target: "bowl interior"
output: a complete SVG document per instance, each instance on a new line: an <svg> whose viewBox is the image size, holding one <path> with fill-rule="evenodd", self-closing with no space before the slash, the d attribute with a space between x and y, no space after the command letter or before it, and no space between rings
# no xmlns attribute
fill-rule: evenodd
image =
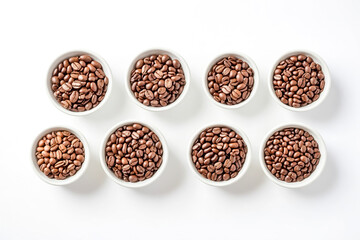
<svg viewBox="0 0 360 240"><path fill-rule="evenodd" d="M294 111L299 111L297 112L310 110L321 104L327 96L331 86L331 78L330 73L328 67L326 63L318 54L311 52L307 50L295 50L297 51L292 51L287 53L283 55L276 61L271 70L269 74L269 80L268 82L271 95L276 101L279 104L283 107L289 110ZM278 64L282 61L294 55L298 55L299 54L304 54L311 57L317 63L321 65L325 78L325 86L318 99L310 104L303 107L297 108L291 107L287 105L282 103L280 99L276 96L273 86L273 78L274 72Z"/></svg>
<svg viewBox="0 0 360 240"><path fill-rule="evenodd" d="M129 66L128 71L126 77L126 88L128 92L128 93L138 106L139 106L147 110L156 111L163 111L172 108L182 101L188 91L190 83L190 73L189 68L185 60L178 54L174 52L169 50L159 49L152 49L143 52L136 56ZM172 103L164 107L157 107L147 106L138 101L133 92L131 89L130 80L131 76L131 72L134 68L136 63L139 59L147 57L154 54L165 54L169 55L172 59L178 59L184 72L186 83L183 91L177 99Z"/></svg>
<svg viewBox="0 0 360 240"><path fill-rule="evenodd" d="M168 159L168 150L167 145L165 139L159 130L147 124L140 121L125 121L120 123L119 123L112 127L107 133L102 143L100 153L100 157L101 165L107 176L111 178L112 180L120 185L131 188L137 188L146 186L150 184L160 177L166 167ZM124 180L118 178L111 169L108 168L106 163L105 156L105 152L106 144L112 133L122 126L127 125L133 124L134 123L138 123L143 126L147 127L156 134L159 138L162 144L163 150L163 156L162 154L163 161L161 165L157 171L153 175L153 176L146 180L133 183L124 181Z"/></svg>
<svg viewBox="0 0 360 240"><path fill-rule="evenodd" d="M76 116L82 116L90 114L94 112L103 106L108 99L111 91L112 89L112 74L110 68L107 63L102 57L97 54L92 52L86 51L76 50L78 51L73 51L67 52L61 55L54 60L50 66L47 74L46 83L48 92L51 100L58 109L68 114ZM95 60L101 63L102 65L103 70L106 76L108 77L109 81L107 91L104 98L99 104L99 105L89 110L81 112L77 112L71 111L62 107L60 103L57 101L53 95L53 92L51 88L51 79L53 71L58 65L60 62L73 56L77 56L85 54L86 54L90 56Z"/></svg>
<svg viewBox="0 0 360 240"><path fill-rule="evenodd" d="M236 53L226 53L218 56L211 61L208 65L206 69L203 84L205 92L206 95L210 98L212 102L219 106L228 109L232 109L239 108L243 106L251 100L254 96L258 88L260 78L259 76L259 72L255 63L251 58L244 54ZM223 58L229 56L233 56L244 61L248 63L249 66L253 69L254 75L254 85L250 95L246 100L240 103L233 105L228 105L217 102L210 93L208 86L208 82L207 78L209 72L213 66L215 64Z"/></svg>
<svg viewBox="0 0 360 240"><path fill-rule="evenodd" d="M270 178L272 181L281 186L289 188L297 188L305 186L313 182L322 172L326 163L327 155L326 147L321 135L307 126L297 123L290 123L292 124L287 124L279 126L273 129L268 133L264 139L260 149L260 164L266 176ZM310 133L314 138L318 144L321 155L319 162L316 168L309 177L299 182L293 182L289 183L278 179L268 170L264 160L264 149L267 141L275 132L289 127L300 128Z"/></svg>
<svg viewBox="0 0 360 240"><path fill-rule="evenodd" d="M197 178L204 183L205 183L212 186L226 186L232 184L236 182L241 178L242 178L247 171L250 165L251 157L251 147L250 142L248 138L244 132L241 129L235 128L225 124L212 124L203 128L199 131L194 134L190 142L189 146L189 150L188 161L190 168ZM247 152L244 164L237 176L226 181L213 181L206 178L201 175L197 170L192 160L192 148L194 143L201 133L203 131L212 127L227 127L233 130L241 136L247 147L248 152Z"/></svg>
<svg viewBox="0 0 360 240"><path fill-rule="evenodd" d="M88 144L84 136L78 131L68 127L60 126L58 127L52 127L44 130L39 133L34 140L33 144L31 148L31 164L33 168L40 178L44 181L50 184L55 185L66 185L76 181L77 180L83 175L87 168L89 164L90 158L90 153L89 149ZM85 152L85 159L79 171L74 175L63 180L52 179L47 177L40 169L37 163L37 159L35 155L37 146L40 139L45 135L53 131L57 131L58 130L65 130L70 132L76 135L80 140L83 144Z"/></svg>

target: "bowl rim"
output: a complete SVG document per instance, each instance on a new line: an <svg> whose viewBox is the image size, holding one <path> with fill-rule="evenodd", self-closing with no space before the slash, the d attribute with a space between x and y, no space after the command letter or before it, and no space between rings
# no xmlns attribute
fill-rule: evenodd
<svg viewBox="0 0 360 240"><path fill-rule="evenodd" d="M316 53L309 50L301 49L297 49L288 51L281 55L274 63L269 72L268 79L267 84L268 82L268 88L271 96L279 105L288 110L296 112L302 112L314 109L322 103L329 93L331 86L331 75L328 66L324 60ZM297 108L291 107L281 102L281 100L277 97L273 88L273 74L275 69L280 62L289 57L293 55L297 55L298 54L303 54L309 56L317 63L321 65L325 78L325 86L318 99L310 104L303 107Z"/></svg>
<svg viewBox="0 0 360 240"><path fill-rule="evenodd" d="M31 147L31 165L33 169L36 173L40 179L49 184L57 186L62 186L70 184L76 181L83 176L88 168L91 157L90 156L90 152L88 143L86 139L82 133L78 130L66 125L55 125L47 128L38 133L37 135L33 140ZM83 144L85 152L85 159L79 171L74 175L63 180L52 179L47 177L40 169L37 163L37 159L35 155L36 150L39 140L45 135L53 131L57 131L60 130L65 130L70 132L80 139Z"/></svg>
<svg viewBox="0 0 360 240"><path fill-rule="evenodd" d="M172 50L165 48L150 48L143 51L136 55L133 59L128 66L125 77L125 88L127 92L130 97L135 103L137 105L147 110L156 112L165 111L173 108L183 101L189 89L191 81L191 77L190 70L184 58L176 52ZM138 101L134 95L130 85L131 72L134 68L137 61L141 58L152 55L153 54L165 54L169 55L172 59L176 59L180 61L182 68L184 72L186 84L185 85L183 91L177 99L172 103L166 106L162 107L157 107L147 106Z"/></svg>
<svg viewBox="0 0 360 240"><path fill-rule="evenodd" d="M46 84L47 94L56 108L65 113L69 115L76 116L85 116L95 112L99 109L103 107L108 100L111 94L112 90L113 79L111 69L106 61L99 54L92 51L87 50L83 49L77 49L75 50L67 51L61 54L52 61L49 66L46 77ZM99 104L99 105L89 110L81 112L77 112L71 111L62 107L60 103L57 101L53 95L53 92L51 88L51 80L52 74L56 66L62 61L72 56L83 55L81 54L86 54L90 56L95 60L101 63L104 72L109 81L107 91L105 95L103 100Z"/></svg>
<svg viewBox="0 0 360 240"><path fill-rule="evenodd" d="M260 165L263 171L268 178L273 182L283 187L288 188L300 188L308 185L315 181L321 174L326 164L327 158L327 152L325 143L321 135L316 131L307 125L302 123L296 122L292 122L288 123L285 123L278 125L267 132L261 143L259 153L259 157ZM309 177L299 182L292 182L288 183L284 181L277 179L267 168L264 159L264 149L267 141L275 132L290 127L300 128L310 133L314 138L318 144L321 155L319 162L316 168Z"/></svg>
<svg viewBox="0 0 360 240"><path fill-rule="evenodd" d="M240 108L244 106L251 101L257 93L260 82L260 76L256 63L247 55L243 53L232 51L228 51L230 52L223 53L218 55L214 58L208 63L204 74L203 83L203 88L206 96L216 105L223 108L228 109L236 109ZM223 58L229 56L233 56L238 58L248 63L249 66L253 69L254 75L254 85L249 97L246 100L234 105L229 105L220 103L216 101L210 93L209 91L208 84L208 79L207 81L208 74L213 65Z"/></svg>
<svg viewBox="0 0 360 240"><path fill-rule="evenodd" d="M222 187L230 185L238 181L245 175L249 168L252 160L251 145L249 139L243 130L237 127L232 126L231 124L221 123L212 123L206 125L199 130L194 133L189 142L188 147L187 159L188 165L191 171L196 178L202 182L208 185L218 187ZM248 151L243 166L237 176L226 181L219 182L210 180L202 176L197 170L192 160L192 148L195 141L199 136L201 132L211 127L227 127L231 129L241 136L245 143L247 147Z"/></svg>
<svg viewBox="0 0 360 240"><path fill-rule="evenodd" d="M99 160L102 167L105 173L111 180L120 185L124 187L131 188L139 188L147 186L157 180L161 176L165 169L167 165L169 156L168 150L167 143L161 132L155 127L151 124L145 123L143 121L132 119L128 119L130 120L125 120L117 123L110 128L106 133L104 137L100 146L101 148L99 152L100 156ZM163 160L162 164L152 177L143 181L135 182L136 183L126 182L116 177L114 173L107 167L105 160L105 150L106 144L111 134L115 131L120 127L126 125L133 124L137 123L149 128L152 131L158 136L162 144L163 152L162 156Z"/></svg>

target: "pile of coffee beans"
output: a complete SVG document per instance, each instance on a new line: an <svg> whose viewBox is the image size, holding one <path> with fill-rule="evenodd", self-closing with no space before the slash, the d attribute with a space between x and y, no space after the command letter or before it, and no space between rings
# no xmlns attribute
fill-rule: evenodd
<svg viewBox="0 0 360 240"><path fill-rule="evenodd" d="M108 168L112 170L117 177L127 182L136 182L145 180L153 176L156 171L160 168L163 160L162 156L163 152L162 144L157 135L147 127L143 126L138 123L133 123L135 124L126 125L119 128L113 133L110 136L106 145L105 154L105 158Z"/></svg>
<svg viewBox="0 0 360 240"><path fill-rule="evenodd" d="M277 178L283 181L290 182L299 182L310 176L313 171L315 171L321 156L318 146L318 144L312 135L308 132L299 128L286 128L276 132L267 140L264 152L264 160L269 171Z"/></svg>
<svg viewBox="0 0 360 240"><path fill-rule="evenodd" d="M273 86L276 96L285 104L296 108L303 107L315 101L320 97L320 93L323 91L325 84L325 77L320 65L315 62L311 57L303 54L294 55L280 62L274 71L273 80Z"/></svg>
<svg viewBox="0 0 360 240"><path fill-rule="evenodd" d="M81 167L85 159L85 153L83 143L72 133L68 131L63 130L59 130L48 133L39 140L35 155L38 160L37 163L40 169L47 177L52 178L59 180L65 179L76 174L76 173Z"/></svg>
<svg viewBox="0 0 360 240"><path fill-rule="evenodd" d="M227 127L211 127L201 132L199 136L195 141L192 148L192 160L198 172L204 177L213 181L226 181L237 176L244 164L247 152L247 147L242 138L242 137L233 130Z"/></svg>
<svg viewBox="0 0 360 240"><path fill-rule="evenodd" d="M215 64L208 73L208 86L210 93L217 102L228 105L234 105L240 103L245 100L249 97L253 88L254 82L254 74L253 69L249 67L248 63L240 59L233 56L229 56L222 59Z"/></svg>
<svg viewBox="0 0 360 240"><path fill-rule="evenodd" d="M105 74L100 63L94 60L89 55L73 56L63 61L54 69L52 78L51 79L53 94L57 101L65 108L71 111L78 112L89 110L97 106L104 98L106 93L109 80Z"/></svg>
<svg viewBox="0 0 360 240"><path fill-rule="evenodd" d="M174 102L182 93L186 82L184 72L178 59L172 59L167 55L160 55L152 55L138 60L135 65L131 73L131 80L130 78L131 89L138 101L147 106L158 107L166 106Z"/></svg>

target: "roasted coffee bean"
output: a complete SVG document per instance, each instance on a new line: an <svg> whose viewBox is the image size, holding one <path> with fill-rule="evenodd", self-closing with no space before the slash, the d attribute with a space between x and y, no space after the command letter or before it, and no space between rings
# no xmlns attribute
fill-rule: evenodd
<svg viewBox="0 0 360 240"><path fill-rule="evenodd" d="M68 131L62 130L57 130L44 135L38 142L38 146L35 155L38 160L37 163L40 169L47 177L52 178L59 180L65 179L76 174L76 173L81 167L85 159L84 148L83 143L72 133ZM73 62L77 59L72 59Z"/></svg>
<svg viewBox="0 0 360 240"><path fill-rule="evenodd" d="M234 105L242 102L246 100L250 95L253 88L254 82L254 73L247 63L240 59L233 56L229 56L222 59L213 65L207 76L209 92L217 102L228 105Z"/></svg>
<svg viewBox="0 0 360 240"><path fill-rule="evenodd" d="M135 97L143 104L147 106L158 107L166 106L174 102L181 94L185 86L186 82L183 70L180 62L176 59L172 59L167 55L152 55L138 60L134 66L134 68L131 73L130 85Z"/></svg>
<svg viewBox="0 0 360 240"><path fill-rule="evenodd" d="M264 152L264 160L268 169L274 176L283 181L290 182L298 182L310 176L311 174L316 168L320 160L321 154L318 147L318 144L312 135L308 132L299 128L286 128L276 132L267 140Z"/></svg>
<svg viewBox="0 0 360 240"><path fill-rule="evenodd" d="M273 86L276 96L285 104L297 108L307 106L318 99L325 86L325 78L320 65L315 62L312 58L303 54L294 55L280 62L276 68L273 75Z"/></svg>
<svg viewBox="0 0 360 240"><path fill-rule="evenodd" d="M109 138L105 148L105 160L108 168L112 170L117 177L127 182L136 182L145 180L154 175L161 166L162 162L163 150L162 145L157 135L150 129L138 123L135 123L123 126L117 129ZM138 65L139 67L142 63L140 61Z"/></svg>
<svg viewBox="0 0 360 240"><path fill-rule="evenodd" d="M95 107L103 100L108 88L108 79L105 74L100 63L94 60L88 55L83 55L79 56L75 56L65 60L58 64L53 73L51 80L51 88L56 99L63 107L71 111L80 112L89 110Z"/></svg>
<svg viewBox="0 0 360 240"><path fill-rule="evenodd" d="M193 144L192 151L192 160L196 168L201 175L209 180L218 181L226 181L237 176L237 175L242 168L244 164L248 149L241 136L231 129L227 127L220 126L218 127L214 127L208 128L200 133L198 137Z"/></svg>

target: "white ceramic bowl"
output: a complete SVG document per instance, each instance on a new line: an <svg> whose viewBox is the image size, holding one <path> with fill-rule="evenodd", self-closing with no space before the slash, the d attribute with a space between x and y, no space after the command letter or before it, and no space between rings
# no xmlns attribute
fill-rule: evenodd
<svg viewBox="0 0 360 240"><path fill-rule="evenodd" d="M148 124L135 120L127 120L129 121L124 121L117 124L112 127L106 134L101 145L100 154L100 159L101 165L107 176L119 185L130 188L138 188L146 186L152 183L160 177L166 167L168 160L168 151L167 144L164 137L159 130ZM148 128L156 134L162 143L163 153L162 157L163 161L159 169L154 173L152 177L143 181L136 182L134 183L125 181L116 177L112 170L107 167L105 156L105 151L106 145L111 134L115 132L119 127L126 125L132 124L134 123L138 123Z"/></svg>
<svg viewBox="0 0 360 240"><path fill-rule="evenodd" d="M327 157L327 153L325 144L320 134L309 127L303 124L297 123L290 123L288 124L284 124L277 127L268 132L265 137L261 145L260 150L259 158L261 167L268 178L275 183L283 187L290 188L298 188L303 187L312 183L316 179L317 179L322 172L326 163ZM310 133L314 138L318 144L321 155L319 162L316 168L309 177L299 182L290 182L290 183L277 179L268 169L265 162L264 157L264 149L268 140L275 132L289 127L293 127L302 129Z"/></svg>
<svg viewBox="0 0 360 240"><path fill-rule="evenodd" d="M306 111L313 109L322 103L327 96L330 90L331 86L331 78L329 70L327 65L325 61L317 54L313 52L306 50L295 50L286 53L279 58L275 62L273 66L270 71L269 75L268 84L268 88L270 92L270 94L277 103L283 107L288 110L299 112ZM325 78L325 86L318 99L310 104L303 107L298 108L292 107L281 102L281 101L276 95L273 86L273 78L274 72L278 64L282 61L294 55L298 55L299 54L303 54L307 56L309 56L317 63L321 65Z"/></svg>
<svg viewBox="0 0 360 240"><path fill-rule="evenodd" d="M99 55L93 52L82 50L73 50L75 51L70 51L63 54L56 58L51 64L48 70L46 81L46 87L50 98L54 105L61 111L67 114L75 116L84 116L92 113L96 111L102 107L106 102L111 94L112 88L112 74L110 68L105 60ZM60 62L73 56L79 56L85 54L91 56L95 60L101 63L103 70L105 74L109 80L107 91L103 100L99 104L99 105L89 110L81 112L77 112L71 111L62 107L60 103L56 99L53 95L53 92L51 88L51 79L53 71L57 67Z"/></svg>
<svg viewBox="0 0 360 240"><path fill-rule="evenodd" d="M190 72L189 68L185 60L178 54L171 50L160 49L156 48L157 49L151 49L143 52L137 55L133 60L129 66L125 78L126 89L131 99L133 99L136 104L141 107L147 110L154 111L164 111L172 108L179 104L184 98L187 93L190 86L190 78L191 80ZM181 64L181 66L184 72L186 83L184 87L183 91L177 99L172 103L166 106L162 107L157 107L147 106L138 101L133 92L131 89L130 81L131 77L131 72L134 68L136 63L138 60L149 56L155 54L165 54L169 55L172 59L178 59Z"/></svg>
<svg viewBox="0 0 360 240"><path fill-rule="evenodd" d="M67 126L55 126L46 129L40 132L34 139L31 149L31 164L33 168L36 173L43 181L52 185L54 185L61 186L70 184L76 181L84 174L88 167L90 159L90 153L88 144L85 138L82 134L82 133L75 129L71 128ZM63 180L52 179L47 177L40 169L37 163L37 159L35 155L39 140L45 135L51 132L57 130L65 130L70 132L76 135L83 144L83 145L85 152L85 159L79 171L74 175Z"/></svg>
<svg viewBox="0 0 360 240"><path fill-rule="evenodd" d="M251 58L246 55L242 53L226 53L218 56L211 61L206 69L203 80L203 86L206 96L208 96L211 100L214 103L218 106L227 109L236 109L241 107L245 105L253 99L257 91L259 85L260 79L260 77L258 69L255 63ZM248 63L249 66L253 69L254 75L254 85L249 97L244 101L240 103L233 105L222 104L222 103L216 101L210 93L208 86L208 79L207 81L209 71L210 71L214 64L215 64L220 60L225 57L229 57L227 56L233 56L244 61Z"/></svg>
<svg viewBox="0 0 360 240"><path fill-rule="evenodd" d="M226 124L212 124L203 128L195 133L192 138L189 145L188 150L189 148L188 157L188 164L191 170L198 179L204 183L213 186L220 187L227 186L236 182L242 178L244 176L248 169L250 165L251 159L251 147L250 142L248 138L244 132L240 129ZM192 148L194 143L201 133L203 131L211 127L227 127L233 130L241 136L243 140L247 147L248 151L243 166L237 176L226 181L213 181L206 178L201 175L197 170L192 160Z"/></svg>

